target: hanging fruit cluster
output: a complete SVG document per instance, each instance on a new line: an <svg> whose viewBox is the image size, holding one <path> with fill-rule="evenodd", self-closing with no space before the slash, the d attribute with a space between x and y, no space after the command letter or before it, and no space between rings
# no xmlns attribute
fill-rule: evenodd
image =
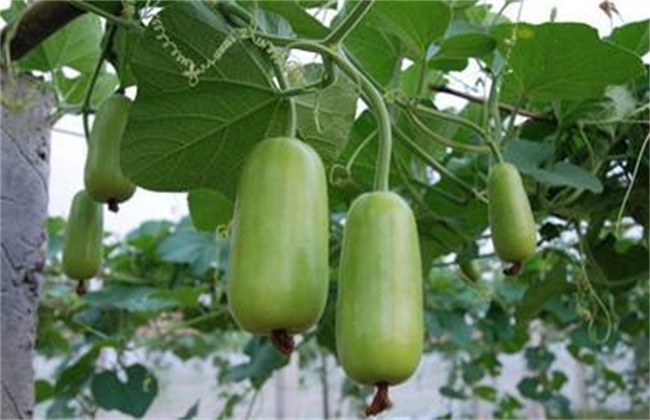
<svg viewBox="0 0 650 420"><path fill-rule="evenodd" d="M102 204L106 204L111 211L118 212L118 204L129 199L135 192L136 186L122 174L119 157L120 146L126 125L131 102L126 96L116 93L105 100L97 111L93 125L88 137L88 151L85 164L84 177L85 189L77 193L72 202L65 231L62 261L64 273L70 278L78 281L77 294L82 295L86 292L85 281L96 276L101 268L102 258L103 214Z"/></svg>

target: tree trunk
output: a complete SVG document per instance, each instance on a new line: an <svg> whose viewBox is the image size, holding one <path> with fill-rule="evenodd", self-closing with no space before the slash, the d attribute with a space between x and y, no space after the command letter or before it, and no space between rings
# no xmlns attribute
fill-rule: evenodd
<svg viewBox="0 0 650 420"><path fill-rule="evenodd" d="M43 278L42 271L45 259L46 232L44 224L47 214L49 166L49 128L47 120L53 105L53 100L50 93L39 87L38 81L30 77L21 77L10 81L3 72L2 76L1 175L1 229L1 288L0 292L1 318L1 396L0 418L28 418L33 416L34 400L34 377L33 364L38 299Z"/></svg>

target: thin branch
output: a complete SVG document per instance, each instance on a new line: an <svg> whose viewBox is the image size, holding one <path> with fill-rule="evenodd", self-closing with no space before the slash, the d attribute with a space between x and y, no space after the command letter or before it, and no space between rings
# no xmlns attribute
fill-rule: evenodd
<svg viewBox="0 0 650 420"><path fill-rule="evenodd" d="M486 98L479 97L456 90L445 85L430 84L429 89L436 92L449 94L455 96L465 99L471 102L482 104L486 102ZM500 103L498 106L499 110L524 116L535 120L544 121L554 121L554 119L548 116L525 110L519 109L507 104Z"/></svg>

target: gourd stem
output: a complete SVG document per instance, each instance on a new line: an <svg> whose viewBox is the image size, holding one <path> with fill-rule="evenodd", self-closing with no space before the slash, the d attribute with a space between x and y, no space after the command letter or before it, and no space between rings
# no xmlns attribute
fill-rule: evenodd
<svg viewBox="0 0 650 420"><path fill-rule="evenodd" d="M297 129L297 113L296 109L295 102L291 97L286 98L287 102L288 100L289 108L288 122L287 124L286 135L291 138L295 138ZM288 83L285 75L282 68L279 63L275 60L271 59L274 71L276 75L280 89L287 91L288 87Z"/></svg>
<svg viewBox="0 0 650 420"><path fill-rule="evenodd" d="M377 384L377 388L376 393L371 403L365 410L365 414L368 416L373 416L378 414L385 410L390 408L392 405L389 398L388 392L389 384L385 382L381 382Z"/></svg>
<svg viewBox="0 0 650 420"><path fill-rule="evenodd" d="M285 330L273 330L270 335L269 338L272 344L282 355L287 356L291 355L295 348L295 343L293 337Z"/></svg>
<svg viewBox="0 0 650 420"><path fill-rule="evenodd" d="M369 10L375 0L360 0L350 12L329 34L323 41L324 44L329 45L335 45L341 42L357 25Z"/></svg>
<svg viewBox="0 0 650 420"><path fill-rule="evenodd" d="M390 117L385 102L380 94L367 77L357 70L355 66L347 59L342 52L338 52L328 47L315 42L299 40L286 46L292 48L315 52L328 57L336 64L343 73L360 86L363 98L367 105L373 111L378 122L379 152L375 175L374 185L374 189L378 191L389 191L389 186L390 164L392 149L392 138Z"/></svg>
<svg viewBox="0 0 650 420"><path fill-rule="evenodd" d="M84 133L87 141L88 142L90 138L90 129L88 119L88 114L90 110L92 94L102 68L104 59L111 47L116 29L115 25L109 25L107 32L107 38L100 55L92 76L81 108Z"/></svg>

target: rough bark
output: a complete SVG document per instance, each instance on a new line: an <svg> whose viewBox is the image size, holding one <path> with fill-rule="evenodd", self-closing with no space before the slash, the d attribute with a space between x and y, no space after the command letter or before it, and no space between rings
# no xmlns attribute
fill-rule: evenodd
<svg viewBox="0 0 650 420"><path fill-rule="evenodd" d="M0 361L1 397L0 418L28 418L33 416L34 396L33 373L33 360L36 328L38 299L43 278L42 271L45 259L46 232L44 224L47 214L49 166L49 130L47 119L53 105L51 94L41 89L33 78L25 77L11 81L2 73L1 148L1 197L0 201L1 223L1 259L0 320L1 326Z"/></svg>

